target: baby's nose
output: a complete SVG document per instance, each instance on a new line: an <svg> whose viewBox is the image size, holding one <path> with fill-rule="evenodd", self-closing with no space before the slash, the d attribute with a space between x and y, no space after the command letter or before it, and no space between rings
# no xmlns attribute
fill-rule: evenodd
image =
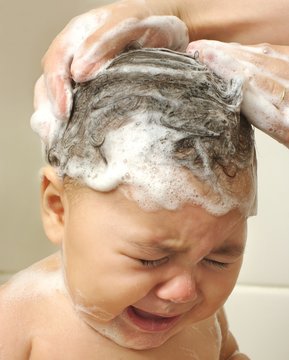
<svg viewBox="0 0 289 360"><path fill-rule="evenodd" d="M156 296L163 300L170 301L176 303L184 303L193 301L197 298L197 293L196 284L192 274L188 271L184 271L158 286L156 290Z"/></svg>

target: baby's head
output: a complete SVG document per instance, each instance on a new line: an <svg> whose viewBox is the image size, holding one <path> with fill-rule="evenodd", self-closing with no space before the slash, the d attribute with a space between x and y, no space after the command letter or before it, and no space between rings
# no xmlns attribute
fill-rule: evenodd
<svg viewBox="0 0 289 360"><path fill-rule="evenodd" d="M45 154L50 166L44 170L42 189L43 222L48 237L54 242L61 244L66 285L78 313L92 328L120 345L137 349L146 349L159 346L190 324L212 316L228 297L234 286L241 266L246 237L246 218L255 212L256 184L256 168L252 128L239 112L242 84L237 80L226 83L190 56L160 49L143 49L123 53L104 67L92 82L76 85L73 112L68 124L61 123L57 133L53 133L46 143Z"/></svg>
<svg viewBox="0 0 289 360"><path fill-rule="evenodd" d="M104 68L92 82L76 85L74 109L68 125L63 123L46 147L46 159L56 169L62 178L66 176L99 191L109 191L123 184L130 186L130 194L144 208L150 209L153 205L169 209L175 209L185 202L190 201L203 206L213 213L222 214L235 207L248 211L252 208L252 190L254 193L254 146L251 126L239 113L241 97L241 85L239 80L232 80L229 84L210 72L206 67L189 56L164 50L153 50L145 49L124 53L115 59ZM249 202L243 201L245 193Z"/></svg>

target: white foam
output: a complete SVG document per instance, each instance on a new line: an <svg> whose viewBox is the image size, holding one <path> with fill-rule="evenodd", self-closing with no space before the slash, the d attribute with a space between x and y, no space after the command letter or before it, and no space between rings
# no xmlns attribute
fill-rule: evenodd
<svg viewBox="0 0 289 360"><path fill-rule="evenodd" d="M69 177L82 179L87 186L99 191L109 191L121 184L130 185L128 191L126 187L122 190L131 197L143 208L147 210L154 210L161 207L167 209L172 210L177 208L186 202L191 202L204 207L212 213L219 215L224 214L239 204L239 199L228 195L221 186L214 186L218 195L218 199L202 193L202 189L199 183L192 181L192 175L173 159L173 153L172 144L179 140L183 135L176 131L156 124L147 124L151 120L145 115L138 115L132 122L118 129L109 132L102 147L106 157L108 165L103 164L97 165L88 158L84 161L77 158L71 159L64 171ZM161 116L161 114L154 114L154 116Z"/></svg>
<svg viewBox="0 0 289 360"><path fill-rule="evenodd" d="M130 186L122 188L126 195L133 198L143 208L147 210L154 210L161 207L172 211L188 201L202 206L210 212L216 215L221 215L236 207L242 208L246 211L251 208L251 197L244 206L247 199L243 199L230 188L226 188L208 161L206 152L203 148L204 144L199 143L197 138L194 145L197 153L201 158L203 165L201 169L194 168L186 171L179 160L174 159L175 153L174 144L186 137L185 131L178 131L162 125L164 114L147 110L140 109L138 113L132 112L127 120L127 124L107 133L96 134L98 143L102 143L102 135L105 140L100 149L91 144L93 134L83 134L83 144L74 152L69 153L70 146L58 149L56 156L60 163L58 171L60 177L67 175L72 178L79 179L89 187L99 191L110 191L122 184ZM40 135L49 149L55 140L61 139L64 133L66 124L48 116L51 110L47 101L32 118L32 126ZM141 67L131 64L121 66L121 71L129 73L133 72L136 66L138 71L153 74L159 71L156 67L150 65ZM236 77L227 90L228 95L236 94L238 89L241 89L242 80ZM176 109L184 105L178 99L178 94L174 92L174 97L169 104ZM230 105L224 104L234 112L238 111L240 105L241 97L236 96L237 102ZM89 124L100 116L99 109L95 109L87 120ZM198 75L206 78L208 71L201 63L198 67ZM107 63L98 73L104 73L117 71ZM175 78L179 70L175 69L166 70L162 68L161 72L170 75ZM156 99L162 100L162 93L154 90L149 94ZM180 57L177 53L171 52L170 57ZM187 78L194 77L188 70ZM76 129L72 128L71 132L77 131L77 123ZM50 161L56 166L57 161ZM134 94L139 94L137 88ZM162 49L155 49L156 53ZM194 166L192 161L190 167ZM54 156L52 151L51 158Z"/></svg>
<svg viewBox="0 0 289 360"><path fill-rule="evenodd" d="M35 298L41 296L54 296L56 291L66 292L64 284L63 277L61 270L53 271L46 271L39 269L35 269L31 267L20 272L13 276L7 285L4 295L7 300L17 300L21 301L24 298Z"/></svg>

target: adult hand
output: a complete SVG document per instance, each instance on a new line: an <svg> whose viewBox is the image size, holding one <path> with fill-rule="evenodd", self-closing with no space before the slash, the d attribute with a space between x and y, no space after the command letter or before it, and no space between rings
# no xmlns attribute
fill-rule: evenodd
<svg viewBox="0 0 289 360"><path fill-rule="evenodd" d="M289 46L275 46L267 44L262 44L254 46L245 46L235 43L222 43L217 41L201 40L190 43L186 51L193 54L197 52L200 60L216 73L223 78L230 79L237 76L243 78L244 84L244 90L241 110L250 122L255 126L283 144L289 147Z"/></svg>
<svg viewBox="0 0 289 360"><path fill-rule="evenodd" d="M43 60L44 75L37 82L35 93L35 112L32 118L32 127L41 134L44 141L48 141L57 130L59 126L59 119L68 120L72 105L72 96L71 79L79 82L91 79L102 64L122 51L126 46L135 41L145 47L164 47L182 51L188 43L188 28L190 40L205 38L216 39L224 41L237 41L245 43L255 43L264 41L287 44L288 40L288 22L287 17L288 3L280 0L277 5L269 2L265 8L262 0L255 0L245 13L243 0L237 3L217 2L210 0L206 2L195 2L188 0L122 0L107 6L93 10L72 20L56 38L48 50Z"/></svg>
<svg viewBox="0 0 289 360"><path fill-rule="evenodd" d="M35 107L36 111L32 119L32 125L35 129L45 114L53 114L56 118L65 120L69 117L72 105L72 96L71 79L77 82L82 82L91 79L99 68L108 60L122 51L133 42L137 42L142 47L165 47L174 50L185 51L189 41L187 26L178 18L174 16L157 16L153 14L161 13L161 9L153 9L144 2L134 2L133 6L129 1L122 1L90 11L73 19L55 39L52 43L43 59L44 75L38 80L35 90ZM42 126L43 133L47 132L48 123Z"/></svg>

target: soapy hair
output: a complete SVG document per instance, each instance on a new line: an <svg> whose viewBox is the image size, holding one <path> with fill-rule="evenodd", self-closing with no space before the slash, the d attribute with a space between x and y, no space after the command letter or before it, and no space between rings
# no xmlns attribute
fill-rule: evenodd
<svg viewBox="0 0 289 360"><path fill-rule="evenodd" d="M194 56L162 49L138 49L123 53L104 66L93 80L85 83L75 84L74 107L68 123L63 125L53 142L46 146L45 153L48 163L57 168L60 176L68 176L76 179L97 190L108 191L122 183L133 184L144 188L146 184L141 184L141 175L137 177L135 169L143 173L150 164L155 167L155 172L162 176L160 167L175 168L173 172L168 171L167 176L176 175L182 167L187 169L199 180L208 184L215 191L223 194L224 179L234 179L238 173L252 167L254 156L254 140L252 127L240 112L240 105L242 98L242 83L240 79L233 79L227 82L212 72ZM151 179L157 177L149 174L150 180L145 183L152 188Z"/></svg>

